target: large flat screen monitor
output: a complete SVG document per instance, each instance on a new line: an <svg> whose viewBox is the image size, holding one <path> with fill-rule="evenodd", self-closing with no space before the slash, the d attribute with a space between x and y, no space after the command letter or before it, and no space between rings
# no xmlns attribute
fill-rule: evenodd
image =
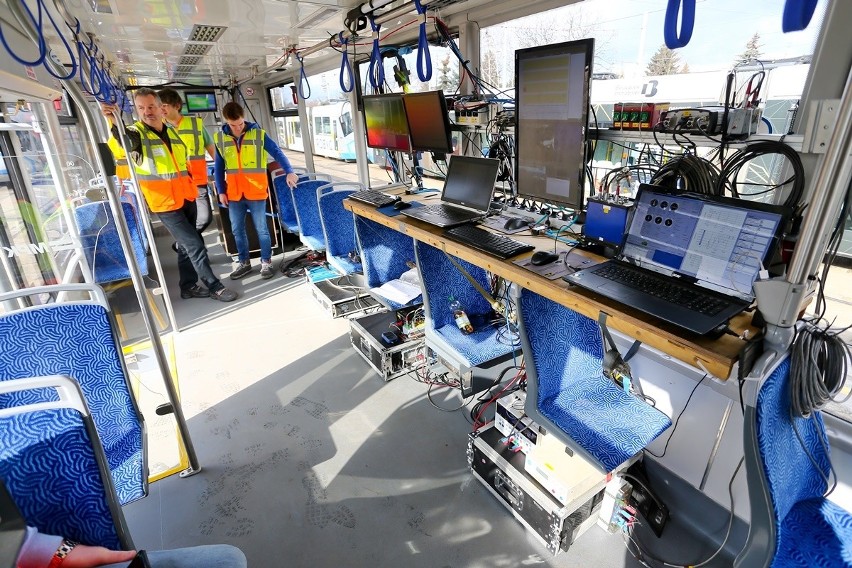
<svg viewBox="0 0 852 568"><path fill-rule="evenodd" d="M405 110L401 94L385 94L381 95L364 95L363 100L367 139L367 145L372 148L406 152L411 152L408 124L406 119Z"/></svg>
<svg viewBox="0 0 852 568"><path fill-rule="evenodd" d="M443 90L416 93L408 93L403 96L403 101L410 134L412 150L442 153L453 153L449 119Z"/></svg>
<svg viewBox="0 0 852 568"><path fill-rule="evenodd" d="M516 175L517 191L520 196L568 206L578 211L583 208L586 159L585 140L594 39L586 39L519 50L515 51L516 119Z"/></svg>
<svg viewBox="0 0 852 568"><path fill-rule="evenodd" d="M185 92L186 104L186 108L187 112L215 112L217 109L217 104L216 97L214 92Z"/></svg>

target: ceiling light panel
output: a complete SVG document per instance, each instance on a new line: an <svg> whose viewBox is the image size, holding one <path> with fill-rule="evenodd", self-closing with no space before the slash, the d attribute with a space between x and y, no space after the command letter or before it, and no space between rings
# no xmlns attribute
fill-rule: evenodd
<svg viewBox="0 0 852 568"><path fill-rule="evenodd" d="M218 40L227 28L224 26L219 26L201 25L195 24L192 29L189 37L187 41L192 42L214 42Z"/></svg>

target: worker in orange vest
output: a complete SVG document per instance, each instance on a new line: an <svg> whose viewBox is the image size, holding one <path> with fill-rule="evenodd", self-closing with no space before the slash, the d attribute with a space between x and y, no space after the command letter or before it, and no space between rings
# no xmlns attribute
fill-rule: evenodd
<svg viewBox="0 0 852 568"><path fill-rule="evenodd" d="M275 140L253 122L245 121L243 108L237 102L229 102L222 108L222 115L226 124L213 136L217 151L214 173L220 203L228 208L232 230L238 251L238 264L229 277L234 280L244 277L252 271L245 222L246 212L250 213L257 233L261 249L261 277L265 279L273 276L271 261L271 240L266 220L266 202L268 195L268 183L265 157L270 156L282 167L286 174L286 182L292 189L299 180L288 159L281 150Z"/></svg>
<svg viewBox="0 0 852 568"><path fill-rule="evenodd" d="M235 301L237 294L223 285L213 273L205 244L195 227L197 190L193 185L187 167L188 152L174 128L165 123L162 104L156 92L148 88L139 88L134 93L134 103L140 120L124 130L129 144L128 155L148 206L178 243L178 265L180 276L181 297L185 299L207 297L226 302ZM104 104L101 111L111 120L119 111L116 106ZM112 135L117 138L118 132L113 123ZM196 284L200 278L206 289Z"/></svg>
<svg viewBox="0 0 852 568"><path fill-rule="evenodd" d="M157 91L162 101L165 114L165 120L177 130L178 135L186 146L189 154L188 159L189 172L198 191L196 200L197 212L196 227L199 232L203 232L210 224L212 220L212 214L208 197L208 173L205 152L214 160L216 152L212 137L204 126L201 117L195 116L185 116L181 114L183 103L177 91L170 88L165 88Z"/></svg>

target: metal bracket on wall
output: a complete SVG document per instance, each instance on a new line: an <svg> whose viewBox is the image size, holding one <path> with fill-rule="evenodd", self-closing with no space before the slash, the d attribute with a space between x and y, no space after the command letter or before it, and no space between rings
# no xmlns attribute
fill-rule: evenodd
<svg viewBox="0 0 852 568"><path fill-rule="evenodd" d="M825 152L834 127L837 122L837 115L840 105L840 99L825 99L827 100L812 101L807 123L804 132L801 152L806 153L820 154Z"/></svg>

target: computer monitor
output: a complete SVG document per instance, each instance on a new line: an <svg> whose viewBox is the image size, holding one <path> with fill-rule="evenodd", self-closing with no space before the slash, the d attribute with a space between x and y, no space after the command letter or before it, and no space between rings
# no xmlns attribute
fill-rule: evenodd
<svg viewBox="0 0 852 568"><path fill-rule="evenodd" d="M442 153L452 153L452 147L449 117L443 92L442 90L404 94L403 100L410 136L412 150Z"/></svg>
<svg viewBox="0 0 852 568"><path fill-rule="evenodd" d="M516 183L519 196L564 205L579 211L583 208L586 159L586 146L585 142L594 39L581 40L524 49L515 51L516 119L515 139L516 143Z"/></svg>
<svg viewBox="0 0 852 568"><path fill-rule="evenodd" d="M364 95L363 100L367 139L367 145L372 148L383 149L405 152L411 152L408 124L406 118L402 94L394 93L395 94L371 95Z"/></svg>
<svg viewBox="0 0 852 568"><path fill-rule="evenodd" d="M215 112L217 109L217 103L215 93L211 91L211 92L185 92L186 104L186 111L194 113L199 112Z"/></svg>

